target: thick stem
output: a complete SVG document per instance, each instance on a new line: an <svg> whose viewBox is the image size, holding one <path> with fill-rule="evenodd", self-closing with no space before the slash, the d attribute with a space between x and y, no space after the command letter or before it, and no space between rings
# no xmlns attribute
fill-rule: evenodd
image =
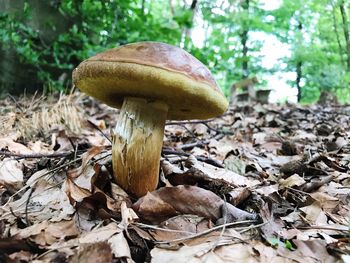
<svg viewBox="0 0 350 263"><path fill-rule="evenodd" d="M125 98L121 110L120 116L115 129L113 139L113 169L115 178L117 182L124 190L133 195L139 197L143 196L149 191L154 191L158 183L160 157L163 141L165 121L168 113L168 107L164 102L152 100L152 101L140 98L130 98Z"/></svg>

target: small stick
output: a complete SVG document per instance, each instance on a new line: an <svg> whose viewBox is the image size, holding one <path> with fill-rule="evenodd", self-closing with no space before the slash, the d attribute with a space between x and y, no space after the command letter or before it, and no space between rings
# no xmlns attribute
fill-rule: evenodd
<svg viewBox="0 0 350 263"><path fill-rule="evenodd" d="M246 221L241 221L237 222L229 223L217 226L199 233L189 236L182 238L175 239L166 241L155 241L155 243L160 244L166 244L170 243L179 242L194 238L199 237L212 232L219 229L230 226L247 223L253 223L257 221L255 220L244 220ZM266 223L264 223L254 226L255 227L259 227ZM243 229L248 228L250 229L252 227L238 227Z"/></svg>
<svg viewBox="0 0 350 263"><path fill-rule="evenodd" d="M195 156L196 159L200 161L205 162L212 165L220 168L224 168L224 166L216 160L209 158L201 156ZM175 151L177 150L163 148L162 150L162 154L171 154L183 156L189 156L191 155L182 151Z"/></svg>
<svg viewBox="0 0 350 263"><path fill-rule="evenodd" d="M74 153L75 152L70 152L52 153L51 154L35 153L27 154L15 153L7 151L0 151L0 155L5 156L19 157L19 159L26 158L41 158L45 157L48 158L52 158L65 157L70 155Z"/></svg>
<svg viewBox="0 0 350 263"><path fill-rule="evenodd" d="M209 144L210 142L209 140L205 140L203 141L198 141L193 143L185 144L178 146L178 148L184 150L192 148L199 146L201 146Z"/></svg>
<svg viewBox="0 0 350 263"><path fill-rule="evenodd" d="M99 127L89 120L86 121L91 125L103 135L112 145L112 141Z"/></svg>

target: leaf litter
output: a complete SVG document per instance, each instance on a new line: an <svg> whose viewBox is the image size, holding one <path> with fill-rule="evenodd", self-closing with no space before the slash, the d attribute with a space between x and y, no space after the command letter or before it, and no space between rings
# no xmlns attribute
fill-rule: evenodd
<svg viewBox="0 0 350 263"><path fill-rule="evenodd" d="M236 262L287 262L349 262L350 240L350 107L335 105L331 106L259 105L233 106L221 117L204 121L169 121L166 126L161 162L160 181L158 188L137 200L114 183L112 172L110 136L119 112L77 93L47 99L43 97L23 98L15 103L8 99L1 101L1 119L4 124L0 138L0 262Z"/></svg>

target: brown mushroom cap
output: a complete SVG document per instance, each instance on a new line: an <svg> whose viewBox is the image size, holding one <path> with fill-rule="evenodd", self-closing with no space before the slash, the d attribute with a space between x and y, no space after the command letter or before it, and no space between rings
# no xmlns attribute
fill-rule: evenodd
<svg viewBox="0 0 350 263"><path fill-rule="evenodd" d="M217 116L224 113L228 106L228 102L217 85L209 70L198 60L181 48L158 42L139 42L108 50L83 61L73 72L73 83L81 90L113 107L121 108L124 97L138 97L150 99L161 100L168 104L169 108L168 119L204 119Z"/></svg>

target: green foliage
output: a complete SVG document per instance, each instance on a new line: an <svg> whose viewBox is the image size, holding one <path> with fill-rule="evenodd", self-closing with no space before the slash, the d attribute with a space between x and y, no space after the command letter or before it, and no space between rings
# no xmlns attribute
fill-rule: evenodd
<svg viewBox="0 0 350 263"><path fill-rule="evenodd" d="M46 89L63 89L70 86L69 79L72 70L81 61L103 50L131 42L146 40L161 41L172 44L179 45L181 38L182 28L191 26L189 13L179 7L175 7L177 15L171 18L170 11L166 12L161 8L163 1L151 1L142 9L139 1L126 0L120 1L99 1L87 0L81 1L66 0L60 1L54 7L54 1L50 2L42 1L41 8L47 10L49 14L46 20L45 13L40 13L41 18L35 13L36 7L31 1L25 1L20 11L3 13L0 17L0 37L2 41L0 49L5 50L13 49L22 63L34 67L39 80L46 85ZM65 21L61 29L54 21L58 22Z"/></svg>

